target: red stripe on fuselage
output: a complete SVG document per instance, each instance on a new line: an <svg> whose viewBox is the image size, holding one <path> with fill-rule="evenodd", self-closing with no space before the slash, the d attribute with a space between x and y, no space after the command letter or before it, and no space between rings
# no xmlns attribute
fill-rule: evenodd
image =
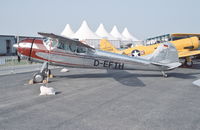
<svg viewBox="0 0 200 130"><path fill-rule="evenodd" d="M28 39L24 39L19 42L32 43L33 41L34 39L34 43L39 44L43 44L43 40L31 38L26 38Z"/></svg>

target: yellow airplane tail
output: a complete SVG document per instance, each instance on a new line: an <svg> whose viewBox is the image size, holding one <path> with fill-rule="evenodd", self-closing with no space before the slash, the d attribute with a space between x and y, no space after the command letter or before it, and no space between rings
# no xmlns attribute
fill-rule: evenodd
<svg viewBox="0 0 200 130"><path fill-rule="evenodd" d="M115 48L108 40L104 39L103 38L100 42L100 48L101 50L115 53L121 53L121 51Z"/></svg>

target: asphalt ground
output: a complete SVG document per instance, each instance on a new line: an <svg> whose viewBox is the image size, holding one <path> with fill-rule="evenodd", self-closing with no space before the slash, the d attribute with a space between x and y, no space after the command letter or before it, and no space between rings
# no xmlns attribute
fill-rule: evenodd
<svg viewBox="0 0 200 130"><path fill-rule="evenodd" d="M27 72L39 71L41 69L42 65L43 64L26 64L24 65L18 65L14 66L14 65L9 66L11 65L0 66L0 75L4 75L15 74ZM52 66L48 66L51 68L57 68L59 67Z"/></svg>
<svg viewBox="0 0 200 130"><path fill-rule="evenodd" d="M32 76L34 72L30 72L17 74L0 76L0 129L11 130L56 130L125 130L194 130L200 129L200 88L192 84L193 81L200 78L200 64L195 64L193 68L181 68L168 72L169 78L163 78L160 72L136 71L125 71L82 69L69 68L70 72L63 73L59 72L61 69L55 69L51 72L56 76L52 79L50 79L49 87L53 87L58 93L54 96L39 96L40 92L39 88L42 84L27 85L28 81Z"/></svg>

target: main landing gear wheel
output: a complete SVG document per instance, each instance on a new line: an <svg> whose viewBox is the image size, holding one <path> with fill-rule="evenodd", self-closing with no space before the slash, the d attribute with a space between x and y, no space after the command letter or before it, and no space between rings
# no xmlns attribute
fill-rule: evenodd
<svg viewBox="0 0 200 130"><path fill-rule="evenodd" d="M44 76L42 73L37 73L35 74L34 74L33 78L33 82L36 83L42 83L45 77Z"/></svg>
<svg viewBox="0 0 200 130"><path fill-rule="evenodd" d="M184 62L183 65L183 66L188 67L192 67L193 66L193 62L191 57L186 57Z"/></svg>
<svg viewBox="0 0 200 130"><path fill-rule="evenodd" d="M184 65L187 67L192 67L193 65L193 61L188 62L186 61L185 60Z"/></svg>
<svg viewBox="0 0 200 130"><path fill-rule="evenodd" d="M28 84L39 83L44 83L48 82L48 78L53 78L53 74L52 76L51 71L52 70L48 69L48 63L46 62L44 62L40 71L40 72L34 74L33 79L29 81L30 83Z"/></svg>

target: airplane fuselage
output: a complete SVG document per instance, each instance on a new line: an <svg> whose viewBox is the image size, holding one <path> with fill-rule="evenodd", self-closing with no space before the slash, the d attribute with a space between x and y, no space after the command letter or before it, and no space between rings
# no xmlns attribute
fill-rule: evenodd
<svg viewBox="0 0 200 130"><path fill-rule="evenodd" d="M48 44L48 43L41 39L25 39L19 43L18 48L17 48L19 53L24 56L29 58L32 61L39 62L44 63L42 62L48 61L49 63L50 64L58 66L75 67L80 68L86 68L107 69L128 70L156 70L161 71L159 70L165 71L169 69L168 67L164 66L158 66L151 64L151 62L147 60L138 58L130 58L129 56L112 53L99 50L96 49L94 50L87 48L83 48L87 50L85 50L81 52L80 53L76 47L77 46L73 47L77 49L67 49L63 47L58 47L56 46L54 47Z"/></svg>

